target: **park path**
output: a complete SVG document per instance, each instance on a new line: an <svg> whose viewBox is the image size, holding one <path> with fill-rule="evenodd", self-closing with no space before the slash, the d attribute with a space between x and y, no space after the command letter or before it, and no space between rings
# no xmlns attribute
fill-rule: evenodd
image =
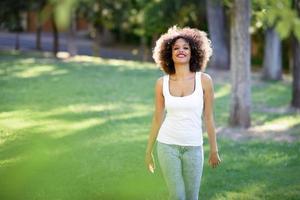
<svg viewBox="0 0 300 200"><path fill-rule="evenodd" d="M119 46L114 45L114 46L100 46L99 56L103 58L109 58L131 60L142 60L142 56L139 52L139 47L135 46L125 46L117 45ZM36 38L35 33L20 33L19 37L20 43L20 51L36 51L35 46L35 42ZM84 36L76 36L76 44L78 51L78 55L92 55L92 40ZM13 50L15 47L15 42L16 34L7 32L0 32L0 50ZM41 41L42 51L48 52L52 52L52 44L53 38L51 33L42 33L41 37ZM59 41L60 45L59 47L59 51L67 51L67 36L63 33L59 33ZM150 56L148 56L148 60L151 60Z"/></svg>

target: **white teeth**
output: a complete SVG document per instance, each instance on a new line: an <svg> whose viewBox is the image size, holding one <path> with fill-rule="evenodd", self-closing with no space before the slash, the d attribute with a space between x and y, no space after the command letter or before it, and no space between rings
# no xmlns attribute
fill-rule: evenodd
<svg viewBox="0 0 300 200"><path fill-rule="evenodd" d="M186 56L182 54L178 54L180 55L177 55L177 57L182 58Z"/></svg>

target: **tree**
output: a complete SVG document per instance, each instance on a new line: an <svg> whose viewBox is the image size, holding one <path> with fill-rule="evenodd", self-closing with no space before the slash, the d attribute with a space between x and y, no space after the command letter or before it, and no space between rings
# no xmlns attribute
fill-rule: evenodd
<svg viewBox="0 0 300 200"><path fill-rule="evenodd" d="M90 1L85 8L87 9L83 10L84 14L86 15L89 22L91 22L92 26L92 34L93 42L92 44L93 56L99 56L100 46L100 33L102 28L101 23L102 25L101 14L101 10L99 1L95 0L94 1ZM90 11L87 10L91 9L90 10Z"/></svg>
<svg viewBox="0 0 300 200"><path fill-rule="evenodd" d="M278 34L274 28L275 27L268 27L265 31L265 44L264 53L263 66L262 79L267 80L281 80L282 78L282 61L281 44L281 40Z"/></svg>
<svg viewBox="0 0 300 200"><path fill-rule="evenodd" d="M255 24L254 28L263 28L265 31L265 51L263 66L264 64L262 77L266 80L280 80L282 76L281 57L281 40L289 37L293 33L299 40L300 36L300 26L299 28L300 20L298 16L297 18L296 10L292 8L292 0L253 0L254 14L254 24Z"/></svg>
<svg viewBox="0 0 300 200"><path fill-rule="evenodd" d="M77 48L75 40L76 34L76 16L75 9L73 9L73 12L71 14L71 18L67 34L67 48L70 55L72 57L77 55Z"/></svg>
<svg viewBox="0 0 300 200"><path fill-rule="evenodd" d="M281 43L281 39L276 29L276 26L279 21L279 17L283 4L286 8L285 2L288 2L285 0L274 1L270 0L254 0L253 4L254 4L253 8L255 15L254 13L255 18L259 25L261 25L264 30L265 36L265 41L264 52L263 63L262 80L282 80L282 62Z"/></svg>
<svg viewBox="0 0 300 200"><path fill-rule="evenodd" d="M56 20L54 11L52 14L51 12L51 22L53 30L53 55L56 57L59 50L59 34Z"/></svg>
<svg viewBox="0 0 300 200"><path fill-rule="evenodd" d="M292 97L291 106L299 109L300 107L300 42L297 38L293 36L293 44L292 48L293 56L293 79L292 88L293 86L292 93Z"/></svg>
<svg viewBox="0 0 300 200"><path fill-rule="evenodd" d="M227 31L225 25L225 17L223 5L222 0L206 0L207 12L208 27L213 49L213 55L211 59L210 64L212 66L219 69L229 69L230 64L229 63L229 46L227 38Z"/></svg>
<svg viewBox="0 0 300 200"><path fill-rule="evenodd" d="M274 28L279 35L282 40L292 35L292 52L293 56L292 60L293 76L293 85L291 106L298 108L300 107L300 79L299 71L300 66L299 57L300 57L299 52L300 30L299 4L299 0L279 0L275 1L269 0L254 0L254 4L260 9L254 9L256 20L255 24L260 24L264 27L272 25L274 26ZM267 9L264 9L264 6L267 6ZM274 56L272 59L276 59ZM274 55L275 56L279 55Z"/></svg>
<svg viewBox="0 0 300 200"><path fill-rule="evenodd" d="M281 39L279 36L277 25L282 20L281 13L283 8L286 10L289 6L289 2L285 0L274 1L270 0L253 0L254 7L253 5L255 23L259 24L264 30L265 36L265 42L263 62L262 79L265 80L273 80L277 81L282 79L282 62L281 43Z"/></svg>
<svg viewBox="0 0 300 200"><path fill-rule="evenodd" d="M250 14L251 4L249 0L234 0L232 4L231 13L230 37L231 51L231 66L230 64L231 72L232 83L231 96L231 100L230 117L229 121L230 125L235 126L241 126L246 128L251 125L250 108L251 110L251 88L250 53L250 35L249 31L250 23Z"/></svg>
<svg viewBox="0 0 300 200"><path fill-rule="evenodd" d="M116 27L119 23L117 18L123 17L121 16L116 14L116 10L121 10L122 6L122 4L120 4L126 2L124 1L118 1L118 2L106 0L82 0L79 2L78 11L79 13L86 18L88 22L90 22L92 26L91 35L93 39L92 47L94 56L99 56L100 46L100 40L101 36L100 36L103 31L103 30L108 31L109 31Z"/></svg>
<svg viewBox="0 0 300 200"><path fill-rule="evenodd" d="M27 10L28 6L25 1L19 0L1 0L0 3L0 27L2 27L8 29L8 30L16 33L16 37L15 48L17 50L19 50L20 45L19 40L19 34L23 29L21 23L21 12L23 12Z"/></svg>
<svg viewBox="0 0 300 200"><path fill-rule="evenodd" d="M59 27L63 26L68 27L66 23L70 22L71 15L73 7L76 6L77 12L87 20L92 26L92 31L91 35L94 40L93 45L95 50L94 54L98 56L100 47L99 41L101 37L101 42L108 42L104 35L109 35L112 40L117 40L123 42L139 41L144 52L146 52L151 40L155 41L159 34L167 30L167 28L176 24L180 26L186 26L199 27L205 21L204 10L205 8L204 1L194 0L180 0L176 1L170 0L120 0L116 1L106 0L66 0L58 4L59 0L52 0L51 2L53 3L57 21Z"/></svg>
<svg viewBox="0 0 300 200"><path fill-rule="evenodd" d="M293 81L292 86L293 88L292 93L292 97L291 106L299 109L300 107L300 37L296 37L296 34L293 34L292 38L293 40L292 50L293 54ZM300 17L300 1L298 0L294 0L293 5L293 6L297 12L298 17ZM299 32L300 32L300 21L298 24L298 29L295 30Z"/></svg>
<svg viewBox="0 0 300 200"><path fill-rule="evenodd" d="M41 50L42 49L41 45L41 41L42 25L44 20L43 13L45 8L47 4L47 0L30 0L29 3L30 10L32 10L36 12L37 13L36 24L36 48L37 50Z"/></svg>

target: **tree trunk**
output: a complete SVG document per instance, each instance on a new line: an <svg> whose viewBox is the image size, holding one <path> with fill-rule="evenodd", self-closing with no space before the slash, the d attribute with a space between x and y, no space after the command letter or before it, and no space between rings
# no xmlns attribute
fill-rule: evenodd
<svg viewBox="0 0 300 200"><path fill-rule="evenodd" d="M42 49L41 46L41 34L42 30L41 15L41 11L37 11L39 12L38 15L36 22L37 22L36 25L37 23L36 32L36 49L40 51Z"/></svg>
<svg viewBox="0 0 300 200"><path fill-rule="evenodd" d="M41 36L42 28L38 23L36 31L36 50L40 51L42 49L41 44Z"/></svg>
<svg viewBox="0 0 300 200"><path fill-rule="evenodd" d="M52 14L51 19L53 31L53 53L56 58L59 48L59 35L57 25L55 19L54 14Z"/></svg>
<svg viewBox="0 0 300 200"><path fill-rule="evenodd" d="M300 41L294 35L293 37L292 53L293 55L293 81L292 86L293 84L292 97L291 106L296 108L300 108ZM295 7L299 17L300 15L300 1L298 0L294 0L294 4L293 6Z"/></svg>
<svg viewBox="0 0 300 200"><path fill-rule="evenodd" d="M151 42L151 46L155 46L157 40L159 36L158 33L154 33L152 36Z"/></svg>
<svg viewBox="0 0 300 200"><path fill-rule="evenodd" d="M250 108L251 110L251 89L250 48L250 36L249 32L250 20L250 16L251 4L249 0L234 0L233 7L231 11L231 28L230 26L231 34L231 66L230 64L231 72L232 83L231 96L231 104L230 117L229 122L231 126L240 126L246 128L250 127L251 125Z"/></svg>
<svg viewBox="0 0 300 200"><path fill-rule="evenodd" d="M275 30L274 27L268 27L265 33L265 47L264 51L263 70L262 79L265 80L281 80L282 78L282 60L281 45L281 41L278 34Z"/></svg>
<svg viewBox="0 0 300 200"><path fill-rule="evenodd" d="M147 41L145 36L141 36L140 39L140 50L141 60L145 62L146 61L148 60L148 53L149 53L147 45Z"/></svg>
<svg viewBox="0 0 300 200"><path fill-rule="evenodd" d="M42 50L41 36L42 32L42 26L44 21L43 18L43 13L45 13L44 8L45 10L46 4L46 0L39 0L36 5L37 6L36 13L37 11L36 24L36 50L40 51L41 50Z"/></svg>
<svg viewBox="0 0 300 200"><path fill-rule="evenodd" d="M112 45L113 44L115 39L114 38L112 31L105 27L102 27L102 28L98 30L101 34L101 40L99 41L101 45L106 46ZM125 34L123 32L119 35L121 35L120 40L122 42L126 41L125 40L125 36L124 36Z"/></svg>
<svg viewBox="0 0 300 200"><path fill-rule="evenodd" d="M92 46L94 47L92 47L93 51L93 56L98 57L99 57L100 45L100 32L99 28L94 25L93 26L93 31L94 33Z"/></svg>
<svg viewBox="0 0 300 200"><path fill-rule="evenodd" d="M292 100L291 105L296 108L300 108L300 44L299 39L298 41L296 37L293 37L294 42L293 43L292 49L293 53L293 81Z"/></svg>
<svg viewBox="0 0 300 200"><path fill-rule="evenodd" d="M19 35L19 31L17 31L15 37L16 35L15 40L15 50L19 50L20 48L20 44Z"/></svg>
<svg viewBox="0 0 300 200"><path fill-rule="evenodd" d="M72 12L71 14L71 18L69 27L67 35L67 45L68 51L71 57L76 56L77 54L76 37L75 39L76 35L76 17L75 12Z"/></svg>
<svg viewBox="0 0 300 200"><path fill-rule="evenodd" d="M230 66L229 61L229 45L228 41L226 37L226 32L227 32L225 24L225 16L223 7L222 2L222 0L206 0L207 10L208 27L211 41L212 41L213 53L212 57L210 61L210 66L220 69L229 69Z"/></svg>

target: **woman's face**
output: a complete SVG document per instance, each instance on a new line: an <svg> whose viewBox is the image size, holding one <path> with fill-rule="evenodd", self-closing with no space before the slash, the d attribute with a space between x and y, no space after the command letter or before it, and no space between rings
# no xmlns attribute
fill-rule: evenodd
<svg viewBox="0 0 300 200"><path fill-rule="evenodd" d="M188 42L182 38L180 38L176 40L172 48L172 57L174 64L178 63L179 64L185 64L189 63L191 56L191 50L190 46Z"/></svg>

